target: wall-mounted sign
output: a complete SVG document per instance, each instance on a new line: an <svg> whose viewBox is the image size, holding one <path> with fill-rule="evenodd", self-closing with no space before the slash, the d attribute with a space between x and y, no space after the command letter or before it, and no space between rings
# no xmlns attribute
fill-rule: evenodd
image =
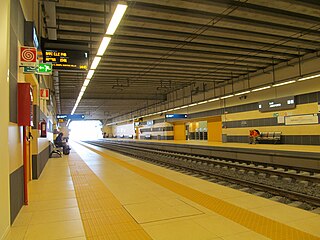
<svg viewBox="0 0 320 240"><path fill-rule="evenodd" d="M25 21L24 26L24 39L25 45L37 47L35 48L39 49L39 47L40 47L38 38L35 25L34 22L30 21Z"/></svg>
<svg viewBox="0 0 320 240"><path fill-rule="evenodd" d="M29 66L33 67L36 66L37 56L37 49L34 47L22 46L20 47L19 64L21 66Z"/></svg>
<svg viewBox="0 0 320 240"><path fill-rule="evenodd" d="M174 119L181 119L186 118L189 116L186 114L167 114L166 113L165 118Z"/></svg>
<svg viewBox="0 0 320 240"><path fill-rule="evenodd" d="M259 103L258 107L260 112L265 112L276 111L281 110L292 109L296 107L295 103L294 96L290 96L292 97L287 97L276 99L260 102Z"/></svg>
<svg viewBox="0 0 320 240"><path fill-rule="evenodd" d="M37 73L40 74L47 75L51 75L52 73L52 63L39 63L38 68L38 69Z"/></svg>
<svg viewBox="0 0 320 240"><path fill-rule="evenodd" d="M314 124L318 124L319 122L319 118L317 114L305 114L305 115L287 116L285 116L285 125L297 125Z"/></svg>
<svg viewBox="0 0 320 240"><path fill-rule="evenodd" d="M37 67L23 67L23 73L30 74L38 72L37 71Z"/></svg>
<svg viewBox="0 0 320 240"><path fill-rule="evenodd" d="M74 115L68 114L57 114L57 119L59 120L61 119L66 120L70 119L71 120L82 120L86 117L85 116L84 114L72 114Z"/></svg>
<svg viewBox="0 0 320 240"><path fill-rule="evenodd" d="M147 125L150 126L154 125L154 120L149 120L148 122L147 120Z"/></svg>
<svg viewBox="0 0 320 240"><path fill-rule="evenodd" d="M50 63L39 63L39 64L33 67L23 67L23 73L27 74L31 74L48 75L52 75L52 64Z"/></svg>
<svg viewBox="0 0 320 240"><path fill-rule="evenodd" d="M49 100L49 89L40 88L40 99L42 99Z"/></svg>
<svg viewBox="0 0 320 240"><path fill-rule="evenodd" d="M45 57L44 61L48 63L48 62L52 63L54 69L63 70L87 70L88 68L88 52L84 51L66 50L45 50Z"/></svg>

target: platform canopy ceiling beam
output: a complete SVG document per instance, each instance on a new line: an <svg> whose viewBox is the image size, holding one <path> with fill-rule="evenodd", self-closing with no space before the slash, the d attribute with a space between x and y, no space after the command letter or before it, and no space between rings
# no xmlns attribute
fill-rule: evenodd
<svg viewBox="0 0 320 240"><path fill-rule="evenodd" d="M117 107L122 99L127 99L127 107L121 107L121 114L114 108L105 102L99 102L99 108L90 112L90 118L105 116L111 118L146 107L145 101L161 102L167 99L167 94L186 87L190 88L195 84L223 84L270 68L271 66L290 61L319 50L320 42L320 0L273 0L267 1L245 0L181 0L137 0L127 2L128 8L126 14L108 47L82 100L77 111L89 109L98 101L108 100ZM97 51L106 29L106 24L110 19L117 1L101 0L64 0L56 3L57 41L46 41L51 49L57 48L61 49L66 48L90 51L90 64ZM66 102L76 98L86 74L59 71L59 88L62 113L68 113L72 107ZM133 101L138 95L139 101Z"/></svg>

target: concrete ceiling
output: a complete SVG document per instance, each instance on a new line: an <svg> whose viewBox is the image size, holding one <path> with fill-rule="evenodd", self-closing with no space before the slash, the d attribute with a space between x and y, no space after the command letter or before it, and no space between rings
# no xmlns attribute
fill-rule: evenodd
<svg viewBox="0 0 320 240"><path fill-rule="evenodd" d="M84 113L89 119L110 119L138 109L144 108L152 104L166 100L168 93L195 83L222 83L266 68L320 50L320 0L314 0L175 0L140 0L136 1L127 1L128 9L105 54L75 113ZM51 44L70 44L79 49L87 48L92 58L96 53L117 1L81 0L59 0L56 4L57 40ZM59 88L62 113L70 113L87 73L75 72L59 72Z"/></svg>

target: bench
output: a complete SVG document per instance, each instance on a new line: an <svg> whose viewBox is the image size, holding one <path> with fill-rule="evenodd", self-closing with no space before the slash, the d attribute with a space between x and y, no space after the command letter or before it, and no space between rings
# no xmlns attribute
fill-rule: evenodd
<svg viewBox="0 0 320 240"><path fill-rule="evenodd" d="M256 141L260 143L274 143L274 144L282 142L281 141L281 136L282 132L262 132L261 131L260 136L257 137Z"/></svg>
<svg viewBox="0 0 320 240"><path fill-rule="evenodd" d="M50 158L54 155L52 154L56 154L60 157L62 157L62 154L61 147L57 147L53 142L49 141L50 147L50 151L49 158Z"/></svg>

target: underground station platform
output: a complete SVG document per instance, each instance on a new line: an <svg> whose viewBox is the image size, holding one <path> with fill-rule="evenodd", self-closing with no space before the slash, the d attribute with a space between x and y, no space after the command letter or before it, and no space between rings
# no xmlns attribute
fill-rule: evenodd
<svg viewBox="0 0 320 240"><path fill-rule="evenodd" d="M318 200L320 175L312 163L320 158L315 148L294 150L289 146L283 146L255 145L249 147L245 144L224 144L184 142L169 142L122 140L104 140L88 142L71 142L72 152L67 156L50 158L39 180L29 183L30 204L23 207L13 225L7 239L135 239L175 240L180 239L214 240L267 239L320 239L319 224L320 220ZM284 159L293 157L302 159L304 154L306 166L295 165L286 168ZM270 160L267 168L263 162L252 161L250 151ZM220 150L230 154L228 158L219 157ZM233 175L222 175L227 168Z"/></svg>
<svg viewBox="0 0 320 240"><path fill-rule="evenodd" d="M88 240L258 240L263 239L286 240L320 240L320 0L49 0L1 0L0 17L1 34L0 95L0 144L1 148L0 171L0 240L49 240L53 239Z"/></svg>

